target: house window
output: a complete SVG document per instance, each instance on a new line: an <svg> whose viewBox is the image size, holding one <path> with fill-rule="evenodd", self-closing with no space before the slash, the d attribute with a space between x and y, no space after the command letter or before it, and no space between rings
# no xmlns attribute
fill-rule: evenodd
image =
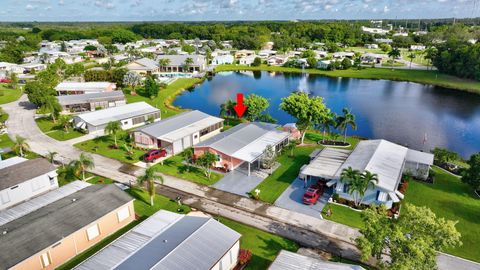
<svg viewBox="0 0 480 270"><path fill-rule="evenodd" d="M118 223L119 222L121 222L126 219L130 216L129 207L127 206L123 208L117 212Z"/></svg>
<svg viewBox="0 0 480 270"><path fill-rule="evenodd" d="M220 162L222 159L220 154L216 154L215 157L216 155L216 161Z"/></svg>
<svg viewBox="0 0 480 270"><path fill-rule="evenodd" d="M348 192L348 184L344 184L343 188L343 192L346 193Z"/></svg>
<svg viewBox="0 0 480 270"><path fill-rule="evenodd" d="M87 229L87 237L89 241L90 241L99 236L100 232L99 231L98 224L96 224Z"/></svg>
<svg viewBox="0 0 480 270"><path fill-rule="evenodd" d="M197 139L198 137L198 135L196 133L194 136L194 139Z"/></svg>
<svg viewBox="0 0 480 270"><path fill-rule="evenodd" d="M145 122L145 116L140 116L142 117L136 117L132 119L133 125L140 124Z"/></svg>
<svg viewBox="0 0 480 270"><path fill-rule="evenodd" d="M47 268L51 263L51 259L49 253L50 252L46 252L46 253L41 254L40 258L41 260L42 268Z"/></svg>
<svg viewBox="0 0 480 270"><path fill-rule="evenodd" d="M123 124L124 125L128 125L128 121L124 121Z"/></svg>

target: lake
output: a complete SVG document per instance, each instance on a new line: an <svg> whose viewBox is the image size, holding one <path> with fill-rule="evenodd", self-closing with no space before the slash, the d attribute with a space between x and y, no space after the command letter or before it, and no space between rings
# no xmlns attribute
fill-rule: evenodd
<svg viewBox="0 0 480 270"><path fill-rule="evenodd" d="M240 92L246 95L253 93L266 97L271 102L268 111L280 124L295 122L293 118L278 108L282 98L299 89L314 95L323 97L328 107L339 115L343 107L349 107L356 116L358 128L355 132L349 128L348 135L356 135L369 138L383 138L419 150L427 151L436 146L447 148L457 152L467 159L472 154L480 151L480 95L428 85L414 83L383 80L370 80L346 78L332 78L316 75L308 75L285 73L243 71L245 72L225 72L219 73L197 86L184 92L174 101L174 105L186 108L197 109L213 115L218 115L222 104L229 98L235 100L236 94ZM425 134L427 139L424 145Z"/></svg>

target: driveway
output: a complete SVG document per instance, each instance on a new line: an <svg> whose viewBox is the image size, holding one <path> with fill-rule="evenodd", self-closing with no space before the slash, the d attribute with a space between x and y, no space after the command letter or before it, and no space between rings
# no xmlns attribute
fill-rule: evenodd
<svg viewBox="0 0 480 270"><path fill-rule="evenodd" d="M253 189L265 179L254 175L253 174L249 176L246 174L238 170L233 170L232 172L226 173L222 179L213 185L213 187L220 190L225 191L242 196L248 197L247 193Z"/></svg>
<svg viewBox="0 0 480 270"><path fill-rule="evenodd" d="M304 181L297 178L292 183L281 195L275 202L274 205L289 210L311 216L316 218L323 219L321 215L321 211L325 206L328 200L329 195L325 193L318 201L316 205L307 205L303 204L303 196L306 189L304 186Z"/></svg>

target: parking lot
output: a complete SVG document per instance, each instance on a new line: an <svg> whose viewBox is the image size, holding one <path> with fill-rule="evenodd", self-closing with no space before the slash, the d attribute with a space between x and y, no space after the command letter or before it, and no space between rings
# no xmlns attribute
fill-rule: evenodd
<svg viewBox="0 0 480 270"><path fill-rule="evenodd" d="M304 186L304 181L297 178L292 183L282 194L275 202L274 204L279 207L308 215L314 217L322 219L321 212L325 206L331 194L328 189L326 191L318 201L317 204L311 205L307 205L303 203L303 196L306 190Z"/></svg>

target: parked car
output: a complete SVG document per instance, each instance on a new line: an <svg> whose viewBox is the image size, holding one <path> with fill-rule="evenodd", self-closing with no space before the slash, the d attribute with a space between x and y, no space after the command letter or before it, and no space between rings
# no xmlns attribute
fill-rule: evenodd
<svg viewBox="0 0 480 270"><path fill-rule="evenodd" d="M2 78L1 80L0 78L0 83L9 83L14 82L12 80L4 78Z"/></svg>
<svg viewBox="0 0 480 270"><path fill-rule="evenodd" d="M315 189L311 187L309 188L308 188L304 194L303 199L303 203L306 204L310 205L312 204L316 204L321 194L321 192L319 189Z"/></svg>
<svg viewBox="0 0 480 270"><path fill-rule="evenodd" d="M151 162L155 161L155 160L166 156L167 154L166 150L164 149L159 149L157 150L151 150L147 152L144 156L144 161L147 162Z"/></svg>

